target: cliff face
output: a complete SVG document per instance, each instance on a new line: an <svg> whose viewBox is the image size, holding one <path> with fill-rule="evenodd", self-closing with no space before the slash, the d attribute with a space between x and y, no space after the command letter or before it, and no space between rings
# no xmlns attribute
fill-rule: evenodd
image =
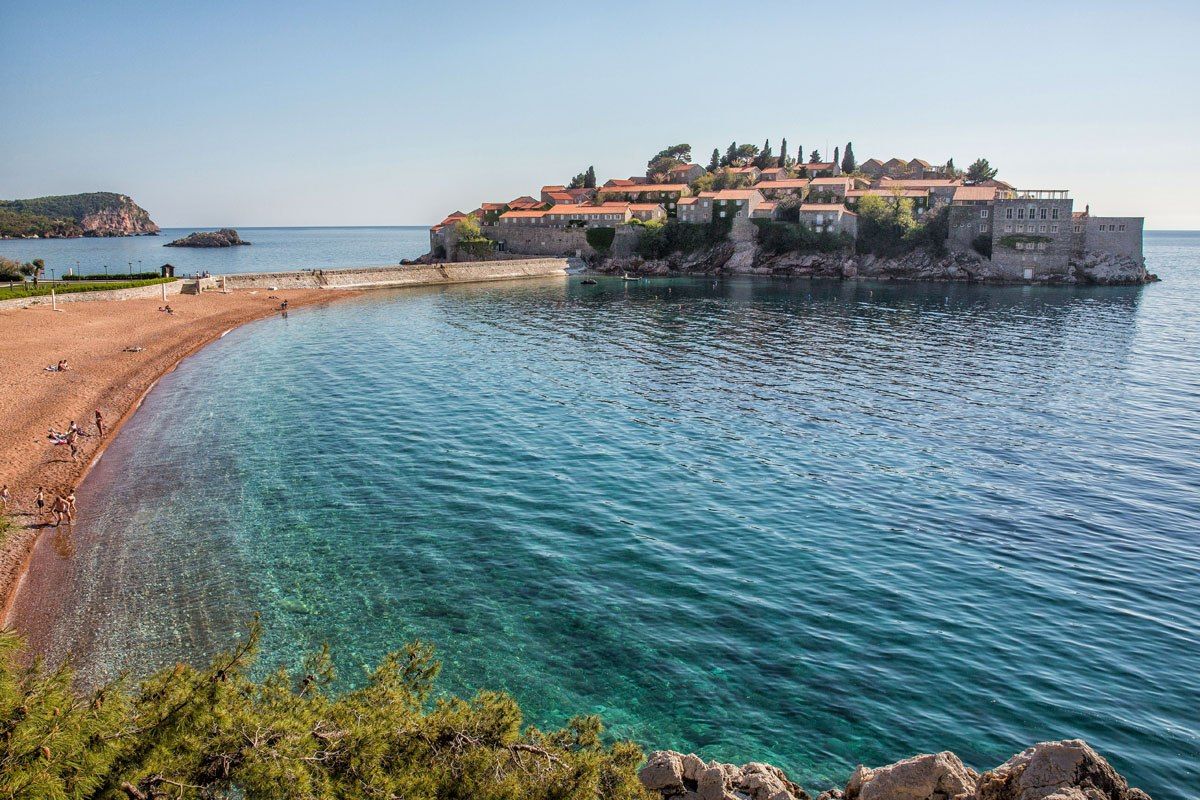
<svg viewBox="0 0 1200 800"><path fill-rule="evenodd" d="M129 196L108 192L44 197L20 200L0 201L0 238L67 238L83 236L110 236L155 235L160 230L146 211L135 203Z"/></svg>

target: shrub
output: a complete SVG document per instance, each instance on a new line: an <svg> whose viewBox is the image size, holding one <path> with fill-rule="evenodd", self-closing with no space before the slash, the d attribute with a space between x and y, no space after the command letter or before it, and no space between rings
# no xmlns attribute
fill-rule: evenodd
<svg viewBox="0 0 1200 800"><path fill-rule="evenodd" d="M612 227L595 227L587 229L585 236L587 243L598 253L602 254L606 253L610 250L615 238L616 230Z"/></svg>
<svg viewBox="0 0 1200 800"><path fill-rule="evenodd" d="M986 234L980 234L974 238L971 244L972 248L981 255L989 259L992 257L992 239L990 235Z"/></svg>
<svg viewBox="0 0 1200 800"><path fill-rule="evenodd" d="M0 741L0 793L7 797L242 797L250 799L312 797L491 798L495 800L639 800L648 798L634 774L643 757L639 747L629 742L604 743L598 717L576 717L555 731L524 727L520 708L509 695L482 691L469 700L434 696L439 666L430 647L417 642L385 657L357 690L333 692L334 666L328 650L312 654L299 670L276 669L259 682L249 677L260 632L256 623L247 639L203 669L179 663L134 685L117 681L86 693L76 688L69 666L45 673L23 656L17 635L0 631L0 723L7 734Z"/></svg>
<svg viewBox="0 0 1200 800"><path fill-rule="evenodd" d="M797 223L779 222L767 219L752 219L758 230L758 244L765 252L776 254L787 252L807 253L834 252L844 249L852 244L843 235L827 232L817 232L805 225Z"/></svg>
<svg viewBox="0 0 1200 800"><path fill-rule="evenodd" d="M85 275L66 275L62 276L62 280L67 281L92 281L115 280L136 280L151 279L160 277L160 272L156 271L143 271L145 272L123 273L118 272L108 273L96 273Z"/></svg>
<svg viewBox="0 0 1200 800"><path fill-rule="evenodd" d="M730 224L727 220L707 225L680 222L672 220L667 222L653 221L643 224L641 234L635 246L635 252L644 258L651 259L663 258L673 253L690 253L714 246L724 239L728 232Z"/></svg>

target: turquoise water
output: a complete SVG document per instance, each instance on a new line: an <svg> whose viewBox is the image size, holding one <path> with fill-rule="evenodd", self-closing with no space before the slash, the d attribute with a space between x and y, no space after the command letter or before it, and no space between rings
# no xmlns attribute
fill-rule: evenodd
<svg viewBox="0 0 1200 800"><path fill-rule="evenodd" d="M429 251L428 229L424 227L309 227L305 228L238 228L240 234L251 246L209 249L197 248L163 248L164 244L196 230L214 230L210 228L164 228L159 236L31 240L0 240L0 256L25 261L41 258L46 262L47 274L62 275L69 269L78 274L102 274L107 266L110 274L158 269L164 262L176 266L178 274L208 271L215 274L224 274L303 269L374 266L398 263L403 258L415 258Z"/></svg>
<svg viewBox="0 0 1200 800"><path fill-rule="evenodd" d="M82 523L72 535L46 536L29 581L55 589L21 594L16 620L48 655L72 651L89 678L206 654L231 640L256 609L266 622L265 662L291 661L328 640L348 684L386 650L418 636L439 646L448 690L509 689L534 721L553 725L576 713L601 712L616 735L723 759L777 762L810 789L843 782L856 763L881 764L925 750L950 749L984 769L1039 739L1085 737L1157 800L1192 798L1200 778L1200 329L1200 236L1151 237L1150 264L1167 282L1143 288L1079 289L749 280L557 281L380 293L243 327L162 379L80 492Z"/></svg>

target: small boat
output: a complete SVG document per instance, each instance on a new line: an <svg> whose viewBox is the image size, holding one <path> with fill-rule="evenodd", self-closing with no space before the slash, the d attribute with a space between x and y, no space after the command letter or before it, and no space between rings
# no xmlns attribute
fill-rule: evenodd
<svg viewBox="0 0 1200 800"><path fill-rule="evenodd" d="M633 282L641 280L639 277L632 277L625 273L622 277L622 281L629 281Z"/></svg>
<svg viewBox="0 0 1200 800"><path fill-rule="evenodd" d="M581 285L596 285L597 281L593 279L588 278L581 281Z"/></svg>

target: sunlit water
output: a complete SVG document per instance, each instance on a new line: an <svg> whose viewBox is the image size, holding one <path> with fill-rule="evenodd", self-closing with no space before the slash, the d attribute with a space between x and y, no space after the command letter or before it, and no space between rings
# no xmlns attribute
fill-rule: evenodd
<svg viewBox="0 0 1200 800"><path fill-rule="evenodd" d="M40 258L46 263L47 276L58 277L70 270L77 274L127 274L131 272L158 270L163 263L172 263L179 275L206 271L222 274L304 269L375 266L399 263L400 259L417 257L429 251L428 229L424 227L309 227L305 228L238 228L240 236L252 245L223 248L164 248L164 244L198 230L214 230L210 228L164 228L159 236L30 240L0 240L0 256L23 261Z"/></svg>
<svg viewBox="0 0 1200 800"><path fill-rule="evenodd" d="M264 663L291 662L328 640L348 685L384 652L418 636L439 646L447 690L509 689L537 724L558 724L572 714L600 712L616 735L723 759L777 762L811 789L843 782L856 763L881 764L922 751L951 749L981 769L1040 739L1083 736L1158 800L1193 798L1200 775L1200 280L1200 236L1158 236L1147 241L1151 265L1167 282L1143 288L1056 289L683 278L584 286L574 280L379 293L242 327L162 380L79 493L83 519L72 535L46 535L29 584L53 579L55 590L23 593L16 616L42 650L57 658L71 648L89 680L207 654L233 640L254 610L266 623Z"/></svg>

